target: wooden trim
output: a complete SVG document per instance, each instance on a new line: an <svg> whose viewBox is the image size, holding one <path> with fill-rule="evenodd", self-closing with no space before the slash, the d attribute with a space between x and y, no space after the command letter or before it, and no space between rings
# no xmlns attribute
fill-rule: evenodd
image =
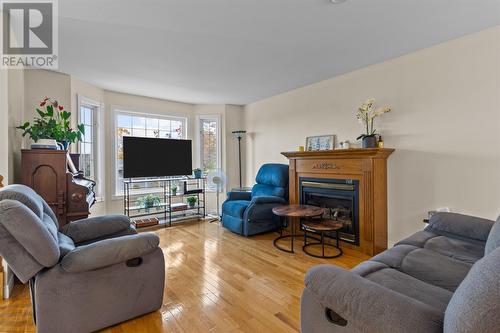
<svg viewBox="0 0 500 333"><path fill-rule="evenodd" d="M375 158L386 158L393 153L396 149L386 148L352 148L350 149L342 149L327 151L307 151L301 152L297 151L289 152L282 152L281 154L290 159L318 158L327 158L331 157L336 158L364 158L368 157Z"/></svg>

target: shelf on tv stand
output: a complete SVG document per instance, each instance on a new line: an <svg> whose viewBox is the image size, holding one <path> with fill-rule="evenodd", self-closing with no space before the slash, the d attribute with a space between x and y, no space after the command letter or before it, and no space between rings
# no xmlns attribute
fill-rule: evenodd
<svg viewBox="0 0 500 333"><path fill-rule="evenodd" d="M187 177L180 177L148 179L128 179L124 180L124 214L132 219L150 216L158 216L160 221L158 225L140 228L141 230L161 226L171 226L173 222L198 218L204 218L206 215L206 178L194 178L186 176ZM158 205L148 208L134 204L138 197L145 196L149 194L153 194L159 197L161 201ZM182 182L190 182L190 184L195 186L196 193L180 193L172 194L171 191L173 185ZM197 204L191 208L189 205L182 209L176 210L171 210L171 205L175 203L186 203L186 198L192 196L197 197ZM155 183L156 186L149 188L144 188L136 189L131 186L142 183Z"/></svg>

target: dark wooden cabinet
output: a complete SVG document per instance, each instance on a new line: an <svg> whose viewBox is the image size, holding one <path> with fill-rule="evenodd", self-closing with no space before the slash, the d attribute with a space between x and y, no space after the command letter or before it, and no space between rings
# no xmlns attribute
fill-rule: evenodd
<svg viewBox="0 0 500 333"><path fill-rule="evenodd" d="M22 183L34 189L50 206L56 215L59 221L59 225L62 226L72 221L88 217L90 208L95 201L95 197L94 190L95 182L85 178L79 173L74 174L68 171L67 164L67 151L34 149L32 150L22 150Z"/></svg>

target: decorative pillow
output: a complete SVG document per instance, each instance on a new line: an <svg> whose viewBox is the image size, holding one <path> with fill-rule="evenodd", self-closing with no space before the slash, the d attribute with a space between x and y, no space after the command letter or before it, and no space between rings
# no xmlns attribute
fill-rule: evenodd
<svg viewBox="0 0 500 333"><path fill-rule="evenodd" d="M485 255L487 255L493 251L500 246L500 216L499 216L496 221L491 230L486 243L485 250Z"/></svg>

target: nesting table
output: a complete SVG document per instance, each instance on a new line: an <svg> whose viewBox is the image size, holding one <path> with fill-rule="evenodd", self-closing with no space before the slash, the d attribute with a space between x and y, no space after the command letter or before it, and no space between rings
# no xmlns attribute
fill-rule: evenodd
<svg viewBox="0 0 500 333"><path fill-rule="evenodd" d="M275 239L273 243L276 248L282 251L290 253L294 253L294 238L301 237L311 237L306 235L300 234L297 233L297 222L299 225L299 230L300 228L302 219L306 218L310 218L319 217L323 215L324 209L319 207L308 205L284 205L275 207L272 210L275 215L286 218L290 225L291 229L291 234L287 235L281 235ZM277 242L283 239L287 239L288 237L290 240L290 249L283 248Z"/></svg>
<svg viewBox="0 0 500 333"><path fill-rule="evenodd" d="M314 257L321 258L335 258L341 256L343 252L339 245L339 230L342 229L343 225L342 223L334 220L322 220L320 221L308 221L304 222L302 226L304 230L304 242L303 251L307 254ZM308 234L306 233L310 231L321 235L320 242L307 243ZM325 233L330 233L335 231L336 239L336 245L325 243ZM309 247L317 245L321 245L322 255L317 255L309 251ZM325 255L325 247L335 248L338 254L332 255Z"/></svg>

